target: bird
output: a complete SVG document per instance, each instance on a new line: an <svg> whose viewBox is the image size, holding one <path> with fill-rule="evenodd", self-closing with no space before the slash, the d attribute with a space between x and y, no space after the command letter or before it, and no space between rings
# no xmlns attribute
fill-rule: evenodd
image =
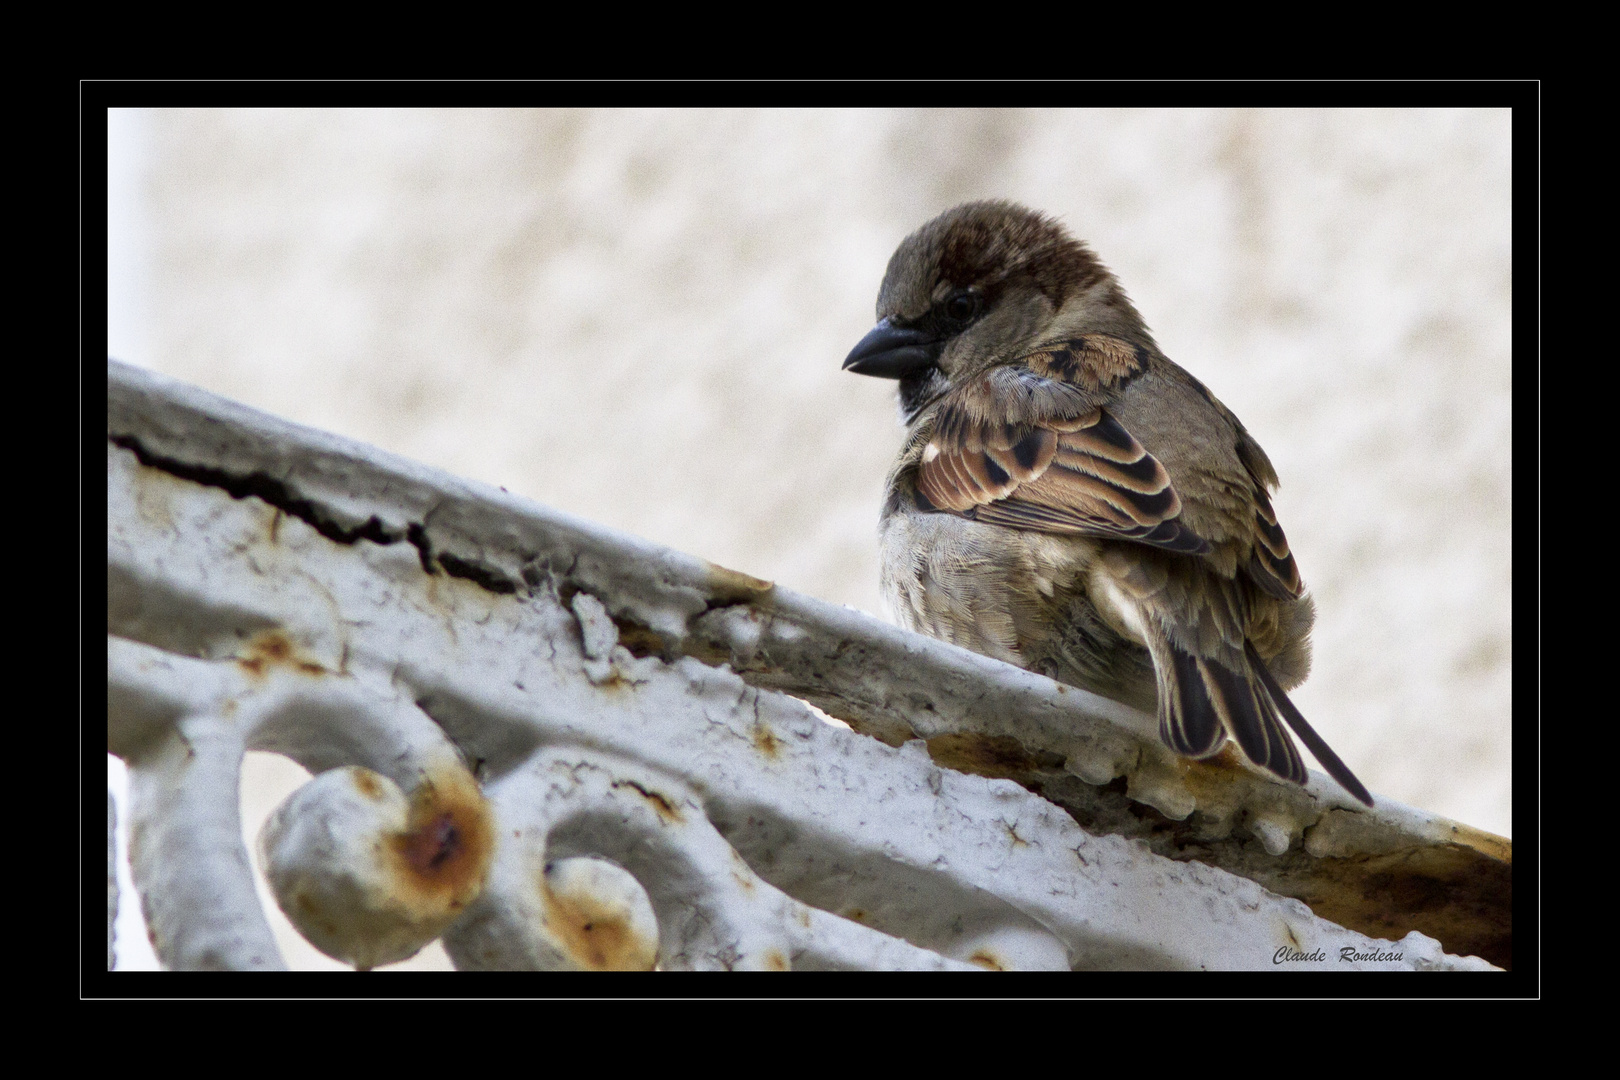
<svg viewBox="0 0 1620 1080"><path fill-rule="evenodd" d="M1164 355L1115 275L1054 218L1009 201L976 201L943 212L903 239L889 261L877 298L877 325L847 354L845 371L896 381L906 440L887 481L879 528L884 598L903 626L1155 713L1161 741L1178 755L1200 760L1221 753L1229 735L1253 764L1297 785L1308 776L1287 724L1337 783L1369 808L1373 797L1287 697L1309 672L1314 608L1270 499L1279 479L1261 445L1204 384Z"/></svg>

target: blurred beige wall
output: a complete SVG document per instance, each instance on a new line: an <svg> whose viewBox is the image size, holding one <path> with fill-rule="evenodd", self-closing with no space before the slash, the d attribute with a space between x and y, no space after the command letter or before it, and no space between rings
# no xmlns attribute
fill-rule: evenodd
<svg viewBox="0 0 1620 1080"><path fill-rule="evenodd" d="M894 244L928 217L967 198L1010 197L1059 216L1118 273L1166 351L1221 396L1266 447L1283 481L1276 505L1319 609L1314 673L1294 700L1376 793L1511 834L1511 121L1508 112L842 111L159 111L144 116L145 167L134 196L147 225L145 355L120 356L301 423L329 429L806 592L880 614L875 527L883 478L900 441L891 383L841 373L841 359L871 324L877 287Z"/></svg>

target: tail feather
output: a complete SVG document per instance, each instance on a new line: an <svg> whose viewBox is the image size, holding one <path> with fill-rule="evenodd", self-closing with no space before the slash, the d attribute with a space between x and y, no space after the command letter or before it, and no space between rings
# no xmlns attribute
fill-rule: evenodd
<svg viewBox="0 0 1620 1080"><path fill-rule="evenodd" d="M1250 642L1244 645L1249 672L1235 670L1215 660L1195 656L1167 640L1152 649L1159 682L1159 723L1162 742L1181 755L1201 759L1217 752L1229 732L1253 763L1292 783L1304 784L1309 776L1288 728L1298 735L1329 775L1358 800L1372 807L1373 797L1298 711Z"/></svg>
<svg viewBox="0 0 1620 1080"><path fill-rule="evenodd" d="M1159 719L1161 740L1178 753L1189 757L1200 758L1216 752L1224 740L1223 722L1196 659L1167 641L1160 650L1155 650L1155 666L1159 680Z"/></svg>
<svg viewBox="0 0 1620 1080"><path fill-rule="evenodd" d="M1223 715L1228 729L1252 762L1291 782L1304 784L1307 779L1306 769L1293 742L1279 720L1277 711L1268 693L1254 684L1246 674L1235 671L1217 662L1199 660L1198 665L1214 695L1219 697L1224 705Z"/></svg>
<svg viewBox="0 0 1620 1080"><path fill-rule="evenodd" d="M1308 723L1271 674L1251 643L1246 643L1246 650L1250 665L1281 713L1282 717L1299 737L1331 777L1357 799L1370 807L1374 805L1373 798L1365 787L1336 754Z"/></svg>

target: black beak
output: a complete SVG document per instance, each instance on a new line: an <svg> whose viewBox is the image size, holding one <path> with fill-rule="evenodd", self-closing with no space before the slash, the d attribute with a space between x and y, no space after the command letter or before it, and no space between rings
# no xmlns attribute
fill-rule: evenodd
<svg viewBox="0 0 1620 1080"><path fill-rule="evenodd" d="M935 365L945 343L921 331L893 325L890 319L884 318L858 343L845 360L842 369L865 375L883 378L898 379Z"/></svg>

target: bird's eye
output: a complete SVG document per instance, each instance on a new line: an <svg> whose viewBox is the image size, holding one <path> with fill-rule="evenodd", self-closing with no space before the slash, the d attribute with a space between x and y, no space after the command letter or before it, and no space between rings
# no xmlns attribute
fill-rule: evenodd
<svg viewBox="0 0 1620 1080"><path fill-rule="evenodd" d="M979 312L981 301L979 293L972 289L964 289L954 294L945 301L942 312L953 324L964 325L972 320Z"/></svg>

